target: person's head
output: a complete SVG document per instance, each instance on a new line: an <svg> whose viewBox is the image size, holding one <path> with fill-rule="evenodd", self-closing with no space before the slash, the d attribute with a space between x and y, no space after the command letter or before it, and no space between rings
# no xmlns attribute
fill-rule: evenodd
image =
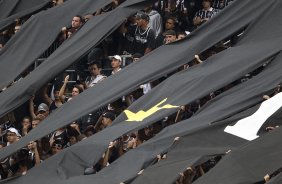
<svg viewBox="0 0 282 184"><path fill-rule="evenodd" d="M185 32L182 32L178 34L177 40L180 40L186 37L187 36Z"/></svg>
<svg viewBox="0 0 282 184"><path fill-rule="evenodd" d="M8 143L12 144L13 143L15 142L20 138L18 137L22 137L21 136L18 131L17 129L13 128L9 128L7 131L7 139Z"/></svg>
<svg viewBox="0 0 282 184"><path fill-rule="evenodd" d="M139 27L143 27L147 26L150 20L150 18L147 14L143 13L138 13L136 16L136 20L137 24Z"/></svg>
<svg viewBox="0 0 282 184"><path fill-rule="evenodd" d="M74 97L78 95L83 92L83 90L79 85L75 85L72 90L72 97Z"/></svg>
<svg viewBox="0 0 282 184"><path fill-rule="evenodd" d="M211 0L203 0L203 3L202 4L204 9L209 9L211 6Z"/></svg>
<svg viewBox="0 0 282 184"><path fill-rule="evenodd" d="M165 44L171 43L175 41L176 41L176 34L174 30L168 30L164 33L165 39Z"/></svg>
<svg viewBox="0 0 282 184"><path fill-rule="evenodd" d="M22 122L22 126L26 126L31 125L31 121L30 117L27 116L23 118Z"/></svg>
<svg viewBox="0 0 282 184"><path fill-rule="evenodd" d="M88 68L91 75L94 76L101 75L101 71L102 69L101 64L97 62L92 62L94 63L89 64L89 68Z"/></svg>
<svg viewBox="0 0 282 184"><path fill-rule="evenodd" d="M93 126L89 126L89 128L88 126L84 132L84 135L87 137L89 137L93 135L95 132L96 134L96 132Z"/></svg>
<svg viewBox="0 0 282 184"><path fill-rule="evenodd" d="M49 108L47 104L43 103L41 103L38 107L38 113L41 115L43 115L43 117L47 117L49 114Z"/></svg>
<svg viewBox="0 0 282 184"><path fill-rule="evenodd" d="M121 60L122 60L120 56L118 55L116 55L112 57L111 60L111 65L114 71L115 70L116 70L120 68L121 66Z"/></svg>
<svg viewBox="0 0 282 184"><path fill-rule="evenodd" d="M77 15L73 17L72 22L72 27L76 29L77 29L82 26L83 22L84 22L83 18L79 15Z"/></svg>
<svg viewBox="0 0 282 184"><path fill-rule="evenodd" d="M57 139L53 142L53 143L51 147L51 150L53 155L59 153L61 150L62 152L63 146L63 142L61 140Z"/></svg>
<svg viewBox="0 0 282 184"><path fill-rule="evenodd" d="M102 123L104 127L110 126L114 120L115 118L115 114L112 112L107 112L103 114L102 117Z"/></svg>
<svg viewBox="0 0 282 184"><path fill-rule="evenodd" d="M136 53L132 55L133 62L139 61L138 60L142 57L144 56L140 53Z"/></svg>
<svg viewBox="0 0 282 184"><path fill-rule="evenodd" d="M171 17L167 19L165 25L165 30L170 30L175 28L175 19Z"/></svg>
<svg viewBox="0 0 282 184"><path fill-rule="evenodd" d="M54 92L53 92L55 100L59 100L60 99L59 96L59 90L54 90Z"/></svg>
<svg viewBox="0 0 282 184"><path fill-rule="evenodd" d="M42 120L41 119L37 117L38 118L34 118L32 121L32 129L36 128L38 125Z"/></svg>

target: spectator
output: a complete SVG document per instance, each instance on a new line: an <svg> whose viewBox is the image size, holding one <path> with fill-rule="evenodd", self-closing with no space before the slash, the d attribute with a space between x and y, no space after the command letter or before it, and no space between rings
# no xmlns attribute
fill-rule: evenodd
<svg viewBox="0 0 282 184"><path fill-rule="evenodd" d="M49 109L50 113L54 110L58 108L62 105L62 103L59 97L59 90L57 89L52 89L53 94L54 98L54 100L53 100L48 96L47 91L47 86L45 86L43 90L43 99L46 104L48 104Z"/></svg>
<svg viewBox="0 0 282 184"><path fill-rule="evenodd" d="M112 75L113 75L120 71L121 70L122 58L118 55L116 55L112 57L111 60L112 71Z"/></svg>
<svg viewBox="0 0 282 184"><path fill-rule="evenodd" d="M147 15L148 15L150 19L149 23L149 27L155 32L155 37L156 37L160 34L162 33L162 18L160 14L155 10L152 9L152 4L151 6L147 6L144 10Z"/></svg>
<svg viewBox="0 0 282 184"><path fill-rule="evenodd" d="M34 111L34 96L30 99L29 104L29 106L30 114L33 120L34 119L37 117L39 117L43 119L47 117L49 114L49 108L47 104L43 103L40 104L37 109L37 112Z"/></svg>
<svg viewBox="0 0 282 184"><path fill-rule="evenodd" d="M59 92L59 97L62 103L63 103L70 100L76 96L83 92L83 90L80 86L76 85L73 87L72 91L71 96L70 98L66 98L65 93L66 86L68 82L69 78L69 75L67 75L64 80L63 86L61 88Z"/></svg>
<svg viewBox="0 0 282 184"><path fill-rule="evenodd" d="M28 117L24 117L22 121L22 128L21 132L22 136L24 136L28 134L28 133L31 129L32 128L31 123L31 119Z"/></svg>
<svg viewBox="0 0 282 184"><path fill-rule="evenodd" d="M233 0L214 0L212 6L214 8L220 10L224 9L224 8L230 4Z"/></svg>
<svg viewBox="0 0 282 184"><path fill-rule="evenodd" d="M203 4L202 2L203 9L199 10L195 15L193 22L193 24L197 27L201 25L213 17L217 12L212 6L211 8L211 0L203 0Z"/></svg>
<svg viewBox="0 0 282 184"><path fill-rule="evenodd" d="M13 128L9 128L7 131L7 146L8 146L13 143L17 141L18 141L21 136L18 131L17 129Z"/></svg>
<svg viewBox="0 0 282 184"><path fill-rule="evenodd" d="M155 47L155 34L153 30L148 26L150 19L148 15L143 13L139 13L141 14L137 14L136 18L137 24L137 26L134 33L135 43L134 42L135 52L138 52L142 54L146 54L152 51Z"/></svg>
<svg viewBox="0 0 282 184"><path fill-rule="evenodd" d="M89 64L89 69L91 76L87 77L85 82L87 87L87 88L92 87L99 82L100 82L106 78L106 76L102 75L101 72L102 68L100 63L96 62L94 62Z"/></svg>
<svg viewBox="0 0 282 184"><path fill-rule="evenodd" d="M80 29L84 23L84 19L79 15L75 15L77 16L74 16L71 23L71 27L70 28L64 27L62 29L62 38L61 36L60 41L61 43L68 38L74 33Z"/></svg>
<svg viewBox="0 0 282 184"><path fill-rule="evenodd" d="M186 37L188 35L184 32L180 32L179 34L178 32L177 40L180 40Z"/></svg>
<svg viewBox="0 0 282 184"><path fill-rule="evenodd" d="M176 41L177 39L176 38L176 34L174 30L169 30L164 33L165 37L165 44L168 44Z"/></svg>

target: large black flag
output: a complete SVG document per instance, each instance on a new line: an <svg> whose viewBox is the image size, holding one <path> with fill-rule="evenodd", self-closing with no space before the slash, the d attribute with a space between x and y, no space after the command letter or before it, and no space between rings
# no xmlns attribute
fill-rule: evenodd
<svg viewBox="0 0 282 184"><path fill-rule="evenodd" d="M24 183L34 180L34 176L40 176L37 182L63 182L72 183L92 181L107 183L114 183L131 179L145 165L153 159L154 155L166 150L171 144L174 136L187 134L191 130L206 127L209 123L223 119L257 103L261 100L261 96L281 82L280 65L281 55L277 56L263 72L251 80L223 94L212 102L196 116L187 122L183 122L168 128L151 141L149 141L139 148L128 153L99 174L91 176L81 176L85 167L96 163L107 146L108 142L123 134L146 125L175 111L175 107L192 101L182 97L199 98L218 87L228 84L237 77L254 69L281 50L278 43L279 39L280 26L271 21L267 21L271 16L279 20L279 8L282 4L277 1L271 1L268 7L271 11L261 14L264 10L261 5L264 1L257 1L254 16L244 22L237 23L235 18L226 24L222 21L230 15L224 11L225 18L216 17L185 40L171 45L165 46L146 56L138 63L132 65L115 76L108 79L82 94L71 101L49 117L36 129L17 143L6 148L1 153L2 158L24 145L30 140L40 138L40 136L68 123L83 113L87 113L92 111L91 107L102 105L118 98L116 94L123 95L144 82L167 73L185 62L185 57L191 60L192 56L187 56L185 52L193 55L203 49L208 47L253 20L252 25L246 32L246 36L234 49L233 57L229 57L232 52L226 51L219 57L215 56L205 63L194 68L189 71L180 73L168 80L167 84L174 84L174 89L182 85L182 89L172 94L168 85L162 84L134 105L129 111L136 113L142 110L145 111L162 102L162 106L174 107L159 111L153 116L148 116L144 122L134 123L125 122L117 123L113 126L70 148L51 158L37 168L32 169L28 175L14 182ZM29 89L24 84L32 83L36 89L40 84L36 82L31 77L17 84L5 93L1 94L0 98L21 86L25 92ZM238 69L247 60L254 60L243 67L229 77L232 64L237 64ZM240 3L235 3L228 10L232 12L251 2L245 1ZM218 34L216 30L205 32L215 24L219 27L219 22L222 30L226 28L226 33ZM177 86L177 77L183 76L195 73L194 81L185 77ZM217 81L214 88L211 82L207 83L207 77L227 78ZM101 93L101 99L95 99L91 103L87 97L93 97ZM106 93L114 84L123 81L119 86ZM140 103L141 100L149 99L151 106ZM50 63L39 69L36 76L40 77L39 72L50 65ZM138 162L130 163L127 160L133 160L140 155ZM81 109L73 109L73 106L85 104ZM63 116L66 112L73 113L69 117ZM185 48L187 42L191 45L194 41L195 45ZM130 167L129 171L123 173L125 167ZM223 65L223 59L231 64ZM276 29L265 29L270 25ZM126 80L130 74L132 81ZM70 58L65 54L66 59L60 61L65 61ZM210 41L204 39L213 36ZM256 52L256 56L248 54ZM8 100L1 103L7 105ZM184 90L187 85L192 87ZM195 41L201 41L198 46ZM15 108L13 104L8 109ZM19 95L18 102L23 96ZM208 85L208 89L201 92ZM153 77L156 71L160 72ZM231 26L234 30L228 30ZM145 77L146 73L151 75ZM35 90L31 88L30 93ZM3 107L2 112L7 109ZM60 56L56 55L55 59Z"/></svg>
<svg viewBox="0 0 282 184"><path fill-rule="evenodd" d="M11 24L14 23L15 19L21 18L28 15L32 14L50 5L52 1L50 0L4 0L0 1L0 31L4 30L7 27Z"/></svg>

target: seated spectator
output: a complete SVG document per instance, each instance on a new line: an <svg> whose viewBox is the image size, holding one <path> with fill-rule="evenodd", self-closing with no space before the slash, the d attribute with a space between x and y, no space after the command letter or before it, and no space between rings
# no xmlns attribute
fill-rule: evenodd
<svg viewBox="0 0 282 184"><path fill-rule="evenodd" d="M106 76L102 75L101 72L102 68L100 63L96 62L94 62L89 64L89 68L88 68L90 72L91 76L89 76L87 77L85 82L87 87L87 88L92 87L99 82L100 82L106 78Z"/></svg>
<svg viewBox="0 0 282 184"><path fill-rule="evenodd" d="M164 32L165 38L165 44L168 44L176 41L177 40L176 37L176 32L173 30L166 30L168 31Z"/></svg>
<svg viewBox="0 0 282 184"><path fill-rule="evenodd" d="M111 57L112 74L113 75L120 71L121 70L122 58L118 55L114 55L116 56Z"/></svg>
<svg viewBox="0 0 282 184"><path fill-rule="evenodd" d="M184 32L180 32L179 34L178 32L177 40L180 40L186 37L188 35Z"/></svg>
<svg viewBox="0 0 282 184"><path fill-rule="evenodd" d="M211 5L211 0L203 0L202 7L203 5L203 9L199 10L195 15L193 22L193 24L197 27L201 25L210 19L217 13L216 9L214 9Z"/></svg>
<svg viewBox="0 0 282 184"><path fill-rule="evenodd" d="M18 131L17 129L13 128L9 128L7 131L7 136L6 134L7 138L7 146L8 146L13 143L17 141L18 141L21 136Z"/></svg>

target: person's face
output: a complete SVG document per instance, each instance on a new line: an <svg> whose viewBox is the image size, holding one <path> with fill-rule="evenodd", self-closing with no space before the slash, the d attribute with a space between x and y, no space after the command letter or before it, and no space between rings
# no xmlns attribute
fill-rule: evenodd
<svg viewBox="0 0 282 184"><path fill-rule="evenodd" d="M211 3L209 1L205 0L205 2L204 0L202 6L203 4L203 8L206 8L204 9L209 8L211 7Z"/></svg>
<svg viewBox="0 0 282 184"><path fill-rule="evenodd" d="M174 35L167 35L166 34L165 39L166 44L176 41L176 36Z"/></svg>
<svg viewBox="0 0 282 184"><path fill-rule="evenodd" d="M25 118L24 120L23 118L22 124L24 127L32 125L31 124L31 123L29 119Z"/></svg>
<svg viewBox="0 0 282 184"><path fill-rule="evenodd" d="M76 29L80 27L82 23L81 22L80 18L78 17L73 17L72 22L72 27Z"/></svg>
<svg viewBox="0 0 282 184"><path fill-rule="evenodd" d="M122 63L118 60L114 58L113 58L111 62L111 65L113 69L119 68L121 64Z"/></svg>
<svg viewBox="0 0 282 184"><path fill-rule="evenodd" d="M171 19L167 19L166 23L165 24L165 28L166 30L170 30L174 28L175 26L174 25L174 21Z"/></svg>
<svg viewBox="0 0 282 184"><path fill-rule="evenodd" d="M75 145L73 144L77 143L77 140L75 136L71 136L69 139L70 145Z"/></svg>
<svg viewBox="0 0 282 184"><path fill-rule="evenodd" d="M62 152L62 145L58 144L53 144L51 150L53 155L59 153L61 150Z"/></svg>
<svg viewBox="0 0 282 184"><path fill-rule="evenodd" d="M7 136L7 140L9 143L13 143L17 141L17 137L16 133L15 133L8 131Z"/></svg>
<svg viewBox="0 0 282 184"><path fill-rule="evenodd" d="M186 35L181 34L179 35L178 36L178 40L180 40L186 37L184 36Z"/></svg>
<svg viewBox="0 0 282 184"><path fill-rule="evenodd" d="M89 137L93 135L93 132L92 131L88 131L86 132L85 133L86 137Z"/></svg>
<svg viewBox="0 0 282 184"><path fill-rule="evenodd" d="M79 93L79 89L74 87L72 91L72 97L74 97L78 95Z"/></svg>
<svg viewBox="0 0 282 184"><path fill-rule="evenodd" d="M33 130L36 126L39 126L37 125L41 122L38 120L33 120L32 122L32 126Z"/></svg>
<svg viewBox="0 0 282 184"><path fill-rule="evenodd" d="M145 24L145 20L140 18L139 18L137 19L136 20L137 26L139 26L139 27L144 25Z"/></svg>
<svg viewBox="0 0 282 184"><path fill-rule="evenodd" d="M92 65L89 67L89 70L92 76L96 76L101 74L101 68L98 68L96 64Z"/></svg>
<svg viewBox="0 0 282 184"><path fill-rule="evenodd" d="M102 123L104 127L106 127L110 125L111 125L112 121L110 118L104 117L103 116Z"/></svg>
<svg viewBox="0 0 282 184"><path fill-rule="evenodd" d="M54 97L57 101L59 98L59 91L54 91Z"/></svg>

